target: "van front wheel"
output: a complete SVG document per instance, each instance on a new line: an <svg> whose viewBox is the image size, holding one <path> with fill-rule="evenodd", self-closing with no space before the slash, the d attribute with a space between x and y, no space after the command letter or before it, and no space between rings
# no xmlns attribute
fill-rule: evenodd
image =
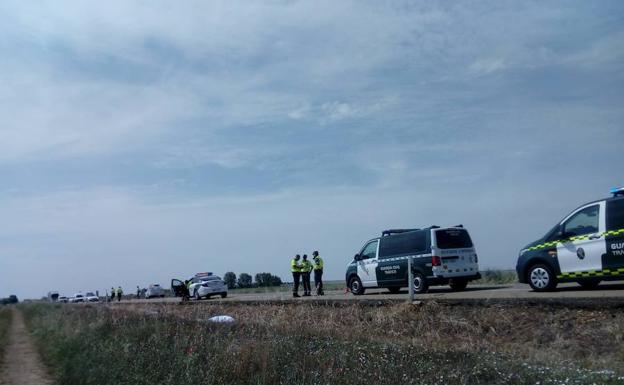
<svg viewBox="0 0 624 385"><path fill-rule="evenodd" d="M530 286L534 291L541 292L546 291L550 291L554 290L557 284L556 278L551 268L543 264L537 264L530 267L528 274L528 281Z"/></svg>
<svg viewBox="0 0 624 385"><path fill-rule="evenodd" d="M349 284L349 288L352 294L357 295L361 295L363 294L365 290L363 286L359 277L355 276L350 279Z"/></svg>

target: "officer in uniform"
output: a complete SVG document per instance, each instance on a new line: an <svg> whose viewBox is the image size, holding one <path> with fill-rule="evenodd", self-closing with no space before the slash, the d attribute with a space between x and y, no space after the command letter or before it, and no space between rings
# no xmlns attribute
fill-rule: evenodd
<svg viewBox="0 0 624 385"><path fill-rule="evenodd" d="M314 278L317 295L324 295L322 278L323 272L323 259L319 255L318 251L314 251L312 255L313 255L313 259L314 263L313 265L314 271Z"/></svg>
<svg viewBox="0 0 624 385"><path fill-rule="evenodd" d="M297 254L291 261L291 273L292 271L294 285L293 286L293 297L296 297L294 298L300 297L298 293L301 275L301 269L302 265L299 261L301 256Z"/></svg>
<svg viewBox="0 0 624 385"><path fill-rule="evenodd" d="M302 274L302 278L304 290L303 296L311 296L311 292L310 277L313 267L312 263L308 259L307 254L304 254L302 264L301 262L302 268L301 267Z"/></svg>
<svg viewBox="0 0 624 385"><path fill-rule="evenodd" d="M123 294L123 290L122 290L121 286L119 286L116 291L118 303L121 299Z"/></svg>

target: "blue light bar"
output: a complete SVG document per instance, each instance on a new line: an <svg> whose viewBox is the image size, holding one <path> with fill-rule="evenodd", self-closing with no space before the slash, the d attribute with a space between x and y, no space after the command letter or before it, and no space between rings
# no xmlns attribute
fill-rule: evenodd
<svg viewBox="0 0 624 385"><path fill-rule="evenodd" d="M612 188L610 192L612 193L614 197L620 195L624 195L624 187L621 187L617 188Z"/></svg>

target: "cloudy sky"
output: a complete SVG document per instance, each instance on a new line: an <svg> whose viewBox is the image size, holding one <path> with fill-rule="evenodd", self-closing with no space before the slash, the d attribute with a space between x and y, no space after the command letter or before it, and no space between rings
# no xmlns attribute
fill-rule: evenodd
<svg viewBox="0 0 624 385"><path fill-rule="evenodd" d="M465 224L473 235L483 268L513 268L519 248L540 236L571 209L586 201L607 196L610 187L624 184L624 3L620 1L354 2L346 1L170 2L2 1L0 14L0 296L38 297L53 289L65 294L120 285L128 289L190 276L196 271L272 272L288 279L290 255L319 250L326 260L327 279L342 279L347 263L363 242L387 228Z"/></svg>

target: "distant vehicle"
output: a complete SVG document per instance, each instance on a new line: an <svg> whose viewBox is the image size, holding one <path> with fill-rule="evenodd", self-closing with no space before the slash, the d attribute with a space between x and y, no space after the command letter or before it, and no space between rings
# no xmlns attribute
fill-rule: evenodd
<svg viewBox="0 0 624 385"><path fill-rule="evenodd" d="M85 296L85 302L99 302L99 297L94 294L96 293L91 292L87 292Z"/></svg>
<svg viewBox="0 0 624 385"><path fill-rule="evenodd" d="M69 298L69 302L71 303L75 303L84 302L85 300L85 298L83 294L82 293L78 293L73 296L74 297Z"/></svg>
<svg viewBox="0 0 624 385"><path fill-rule="evenodd" d="M48 301L53 302L54 302L58 301L59 295L60 294L56 291L49 291L47 295Z"/></svg>
<svg viewBox="0 0 624 385"><path fill-rule="evenodd" d="M0 304L6 305L9 304L13 304L18 303L18 299L16 295L10 295L9 297L0 299Z"/></svg>
<svg viewBox="0 0 624 385"><path fill-rule="evenodd" d="M65 296L59 296L58 301L58 302L63 303L67 303L69 299Z"/></svg>
<svg viewBox="0 0 624 385"><path fill-rule="evenodd" d="M146 299L158 297L165 297L165 293L163 288L158 284L151 284L147 289L145 292L145 297Z"/></svg>
<svg viewBox="0 0 624 385"><path fill-rule="evenodd" d="M222 299L227 297L228 289L224 281L219 277L209 272L204 273L199 273L189 279L191 283L188 288L188 295L193 297L198 300L202 298L209 298L214 295L220 295ZM174 296L184 297L187 289L184 282L178 279L172 279L171 284L171 289Z"/></svg>
<svg viewBox="0 0 624 385"><path fill-rule="evenodd" d="M465 289L469 281L479 279L478 257L469 233L461 224L455 227L441 228L435 225L424 229L400 229L383 231L381 237L372 239L365 243L360 252L355 255L353 261L348 264L345 277L347 286L354 295L362 295L367 288L387 288L393 293L398 293L402 287L408 286L408 258L412 256L412 268L414 288L415 293L426 293L430 285L442 285L449 284L453 290L459 291Z"/></svg>
<svg viewBox="0 0 624 385"><path fill-rule="evenodd" d="M521 250L517 261L516 272L521 283L528 283L533 290L538 291L554 290L559 282L578 282L583 288L594 288L603 280L624 280L624 188L611 189L612 197L591 202L579 207L566 216L541 238L527 245Z"/></svg>

